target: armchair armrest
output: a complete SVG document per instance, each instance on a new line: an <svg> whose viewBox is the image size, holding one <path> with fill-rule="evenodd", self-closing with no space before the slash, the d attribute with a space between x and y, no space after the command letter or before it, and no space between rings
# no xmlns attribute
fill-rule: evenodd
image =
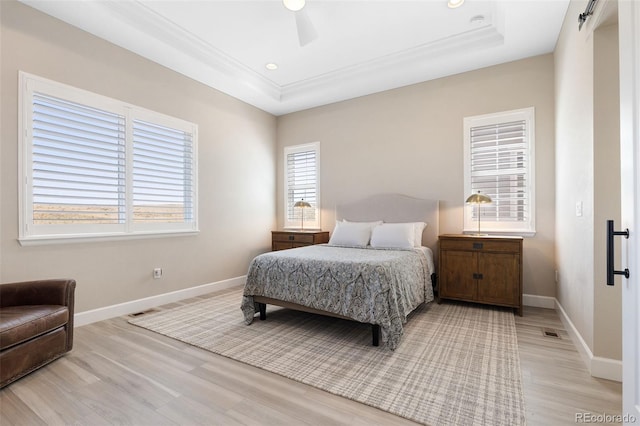
<svg viewBox="0 0 640 426"><path fill-rule="evenodd" d="M71 316L73 315L75 280L71 279L53 279L49 280L43 280L1 284L0 287L0 307L28 305L61 305L69 307Z"/></svg>

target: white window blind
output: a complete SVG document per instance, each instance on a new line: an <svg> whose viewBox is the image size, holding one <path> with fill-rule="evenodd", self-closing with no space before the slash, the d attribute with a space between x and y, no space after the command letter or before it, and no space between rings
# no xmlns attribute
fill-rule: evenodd
<svg viewBox="0 0 640 426"><path fill-rule="evenodd" d="M33 93L32 176L33 224L108 223L120 223L124 222L125 202L125 118L121 115L51 97L40 93Z"/></svg>
<svg viewBox="0 0 640 426"><path fill-rule="evenodd" d="M164 222L171 223L192 222L194 217L193 206L193 154L192 135L187 132L158 125L139 120L134 120L133 129L134 158L133 175L133 216L135 222Z"/></svg>
<svg viewBox="0 0 640 426"><path fill-rule="evenodd" d="M477 222L479 218L485 231L527 233L534 232L534 212L533 151L534 113L533 108L467 118L465 122L465 198L478 191L492 198L492 203L479 206L467 206L465 213L465 230L477 229Z"/></svg>
<svg viewBox="0 0 640 426"><path fill-rule="evenodd" d="M20 125L22 129L20 141L20 242L24 244L32 241L83 238L92 238L192 232L197 230L197 126L191 123L38 77L20 72Z"/></svg>
<svg viewBox="0 0 640 426"><path fill-rule="evenodd" d="M319 210L319 142L307 144L285 147L285 227L292 228L300 228L304 225L304 229L319 229L320 225ZM295 203L303 200L310 204L312 208L304 208L294 207Z"/></svg>

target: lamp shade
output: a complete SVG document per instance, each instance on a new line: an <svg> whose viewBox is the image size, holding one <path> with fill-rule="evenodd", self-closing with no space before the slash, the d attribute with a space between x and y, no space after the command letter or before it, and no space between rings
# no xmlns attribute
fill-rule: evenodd
<svg viewBox="0 0 640 426"><path fill-rule="evenodd" d="M466 203L471 204L482 204L491 203L492 201L490 197L486 195L482 194L478 191L478 193L473 194L466 199Z"/></svg>
<svg viewBox="0 0 640 426"><path fill-rule="evenodd" d="M308 208L312 206L307 202L303 200L299 201L297 201L294 205L295 208Z"/></svg>

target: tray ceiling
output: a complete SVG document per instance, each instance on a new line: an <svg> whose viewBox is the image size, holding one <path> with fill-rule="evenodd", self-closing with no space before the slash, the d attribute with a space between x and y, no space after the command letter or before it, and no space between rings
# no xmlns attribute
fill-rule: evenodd
<svg viewBox="0 0 640 426"><path fill-rule="evenodd" d="M169 68L273 114L279 115L476 69L551 52L555 47L569 0L535 0L467 1L461 6L451 10L445 0L404 1L330 0L307 0L304 13L317 33L317 38L301 47L298 40L295 13L285 8L280 0L245 1L147 0L108 1L20 0L26 4ZM266 69L269 63L277 64L277 70Z"/></svg>

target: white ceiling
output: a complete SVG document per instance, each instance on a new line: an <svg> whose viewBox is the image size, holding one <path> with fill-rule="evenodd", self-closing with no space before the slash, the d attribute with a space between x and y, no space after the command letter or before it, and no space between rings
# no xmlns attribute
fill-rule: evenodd
<svg viewBox="0 0 640 426"><path fill-rule="evenodd" d="M19 0L26 4L275 115L280 115L317 106L553 51L570 0L506 0L492 1L468 0L456 9L449 9L445 0L351 0L308 0L304 10L319 36L304 47L299 46L294 12L285 9L280 0L245 1L195 0L126 0L122 1L72 0ZM280 65L276 71L266 70L265 65L272 62ZM472 22L473 17L482 17L482 22Z"/></svg>

